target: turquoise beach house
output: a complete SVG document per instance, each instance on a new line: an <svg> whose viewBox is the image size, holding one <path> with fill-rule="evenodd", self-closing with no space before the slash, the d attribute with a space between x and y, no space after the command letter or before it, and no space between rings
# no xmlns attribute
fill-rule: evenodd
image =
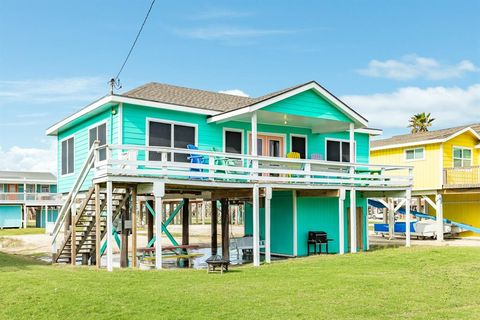
<svg viewBox="0 0 480 320"><path fill-rule="evenodd" d="M223 200L226 204L233 200L245 203L246 211L245 233L253 236L254 265L258 265L262 255L268 263L271 255L298 256L307 255L308 231L325 231L330 239L329 250L332 254L368 250L366 214L366 198L390 194L404 197L411 186L409 167L369 165L370 136L381 134L380 130L369 128L367 120L316 82L312 81L255 98L245 97L156 83L149 83L125 93L105 96L49 128L46 134L58 137L58 191L65 194L66 204L63 208L54 233L55 258L77 259L77 255L86 260L96 257L101 242L107 242L107 256L111 256L111 225L127 202L136 211L138 199L154 200L155 211L162 210L162 199L195 197L210 201ZM69 216L73 209L73 220L87 227L87 231L77 235L75 243L71 243L72 234L63 232L63 225L72 221ZM86 209L88 200L94 202L96 197L99 203L94 212ZM162 215L155 215L156 233L162 222ZM99 235L93 232L95 223L101 223ZM77 240L83 237L93 231L88 241ZM106 265L111 269L110 257ZM157 267L161 267L161 261L156 261ZM83 220L82 215L92 216Z"/></svg>

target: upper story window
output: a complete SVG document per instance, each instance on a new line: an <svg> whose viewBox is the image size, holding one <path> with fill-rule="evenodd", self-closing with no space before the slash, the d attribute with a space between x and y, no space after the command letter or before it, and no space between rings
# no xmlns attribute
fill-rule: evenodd
<svg viewBox="0 0 480 320"><path fill-rule="evenodd" d="M175 123L158 122L151 120L148 123L148 146L183 148L187 148L188 144L196 145L196 127L192 125L187 125ZM174 154L174 160L181 162L189 162L188 155L186 154ZM161 160L161 156L158 152L150 151L148 155L149 160L157 161Z"/></svg>
<svg viewBox="0 0 480 320"><path fill-rule="evenodd" d="M453 165L455 168L458 167L470 167L472 164L472 151L470 148L458 147L453 147Z"/></svg>
<svg viewBox="0 0 480 320"><path fill-rule="evenodd" d="M230 130L225 130L224 133L224 144L225 142L224 150L225 152L230 153L241 154L243 150L242 151L243 141L243 133L242 131Z"/></svg>
<svg viewBox="0 0 480 320"><path fill-rule="evenodd" d="M422 146L422 148L418 148L410 149L405 150L405 160L409 161L416 160L424 160L425 158L425 150Z"/></svg>
<svg viewBox="0 0 480 320"><path fill-rule="evenodd" d="M350 144L348 141L338 140L327 140L326 143L326 160L329 161L346 162L350 162Z"/></svg>
<svg viewBox="0 0 480 320"><path fill-rule="evenodd" d="M73 137L66 139L61 142L61 174L63 175L70 174L74 172L74 137Z"/></svg>
<svg viewBox="0 0 480 320"><path fill-rule="evenodd" d="M306 137L302 136L292 135L291 138L291 152L296 152L300 154L300 158L302 159L306 159L307 147Z"/></svg>
<svg viewBox="0 0 480 320"><path fill-rule="evenodd" d="M107 145L106 144L106 123L104 123L97 126L93 127L89 129L89 149L93 145L96 140L99 140L99 146ZM106 149L104 148L99 150L99 160L101 161L106 159Z"/></svg>
<svg viewBox="0 0 480 320"><path fill-rule="evenodd" d="M50 191L50 186L48 185L41 185L40 188L40 192L43 193L49 193Z"/></svg>

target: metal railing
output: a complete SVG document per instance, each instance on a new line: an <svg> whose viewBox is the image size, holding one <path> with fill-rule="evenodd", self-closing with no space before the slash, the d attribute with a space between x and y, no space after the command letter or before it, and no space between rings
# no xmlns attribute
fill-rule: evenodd
<svg viewBox="0 0 480 320"><path fill-rule="evenodd" d="M473 166L471 167L444 168L443 184L445 188L461 188L476 187L480 187L480 166Z"/></svg>
<svg viewBox="0 0 480 320"><path fill-rule="evenodd" d="M61 201L61 195L57 193L27 192L26 193L22 192L0 192L0 202L39 202L37 203L46 202L50 202Z"/></svg>
<svg viewBox="0 0 480 320"><path fill-rule="evenodd" d="M370 187L389 187L408 188L412 186L413 180L411 167L400 166L377 165L358 163L343 163L320 160L298 159L256 156L208 151L161 147L152 147L129 145L106 145L98 148L106 148L107 159L95 162L95 177L105 175L160 177L173 180L187 180L207 182L225 182L241 184L255 183L295 185L318 185L341 186ZM198 160L191 164L189 159L194 157ZM149 160L150 156L156 160Z"/></svg>

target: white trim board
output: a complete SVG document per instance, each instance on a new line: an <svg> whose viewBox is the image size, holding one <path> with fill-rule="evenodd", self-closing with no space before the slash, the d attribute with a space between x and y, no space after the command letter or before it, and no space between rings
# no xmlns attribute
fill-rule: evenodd
<svg viewBox="0 0 480 320"><path fill-rule="evenodd" d="M52 126L46 130L46 134L53 136L57 135L59 130L64 126L78 118L87 114L99 108L108 103L123 103L134 104L143 106L176 111L193 113L207 115L215 115L220 113L219 111L209 110L191 107L177 105L140 99L114 95L108 95L94 102L77 112Z"/></svg>
<svg viewBox="0 0 480 320"><path fill-rule="evenodd" d="M238 109L226 112L213 116L207 120L209 123L223 121L235 116L253 112L270 105L308 90L313 90L315 91L335 106L350 119L357 122L361 128L361 126L368 127L368 121L358 114L339 99L315 82L310 82L297 88L285 92L254 104Z"/></svg>

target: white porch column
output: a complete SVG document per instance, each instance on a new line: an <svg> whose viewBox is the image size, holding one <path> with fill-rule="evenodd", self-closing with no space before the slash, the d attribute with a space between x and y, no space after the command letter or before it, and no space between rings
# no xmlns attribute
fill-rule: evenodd
<svg viewBox="0 0 480 320"><path fill-rule="evenodd" d="M270 187L266 187L265 190L265 259L266 263L270 263L271 261L271 210L272 188Z"/></svg>
<svg viewBox="0 0 480 320"><path fill-rule="evenodd" d="M28 220L28 213L26 204L27 200L26 187L26 183L24 183L23 186L23 194L24 212L24 223L23 227L26 228L27 228Z"/></svg>
<svg viewBox="0 0 480 320"><path fill-rule="evenodd" d="M260 264L260 260L259 241L260 237L259 236L259 189L258 184L254 184L253 191L253 265L255 266L259 266Z"/></svg>
<svg viewBox="0 0 480 320"><path fill-rule="evenodd" d="M437 194L435 198L436 206L436 211L437 231L437 241L441 242L444 240L444 236L443 231L444 233L443 213L443 198L441 194Z"/></svg>
<svg viewBox="0 0 480 320"><path fill-rule="evenodd" d="M344 219L344 207L345 193L345 189L341 188L343 189L339 189L339 218L338 216L339 224L339 254L343 254L345 253L344 246L345 248L344 237L345 237L344 230L344 224L345 226Z"/></svg>
<svg viewBox="0 0 480 320"><path fill-rule="evenodd" d="M391 240L395 239L394 227L395 225L395 216L393 199L389 198L391 199L388 199L388 207L387 211L388 217L389 237L389 240Z"/></svg>
<svg viewBox="0 0 480 320"><path fill-rule="evenodd" d="M156 234L155 235L156 239L155 244L155 269L162 269L162 200L165 194L165 186L163 182L154 182L153 188L153 192L155 200L155 230Z"/></svg>
<svg viewBox="0 0 480 320"><path fill-rule="evenodd" d="M356 253L357 251L357 239L356 228L357 230L356 221L356 192L354 188L353 187L350 191L350 250L351 253Z"/></svg>
<svg viewBox="0 0 480 320"><path fill-rule="evenodd" d="M48 205L45 205L45 228L47 228L48 218Z"/></svg>
<svg viewBox="0 0 480 320"><path fill-rule="evenodd" d="M349 128L349 145L350 157L350 161L351 163L355 163L356 162L355 145L354 132L355 128L354 127L354 123L350 123Z"/></svg>
<svg viewBox="0 0 480 320"><path fill-rule="evenodd" d="M257 150L258 152L257 143L257 112L253 112L251 118L251 123L252 137L251 148L252 146L251 155L256 156L258 155Z"/></svg>
<svg viewBox="0 0 480 320"><path fill-rule="evenodd" d="M107 227L107 271L113 271L113 223L112 219L113 215L113 200L112 195L113 189L112 182L108 180L107 185Z"/></svg>
<svg viewBox="0 0 480 320"><path fill-rule="evenodd" d="M406 226L406 247L410 247L411 245L411 241L410 222L411 202L411 189L407 189L406 192L406 202L405 204L406 208L405 212L406 216L405 218Z"/></svg>

